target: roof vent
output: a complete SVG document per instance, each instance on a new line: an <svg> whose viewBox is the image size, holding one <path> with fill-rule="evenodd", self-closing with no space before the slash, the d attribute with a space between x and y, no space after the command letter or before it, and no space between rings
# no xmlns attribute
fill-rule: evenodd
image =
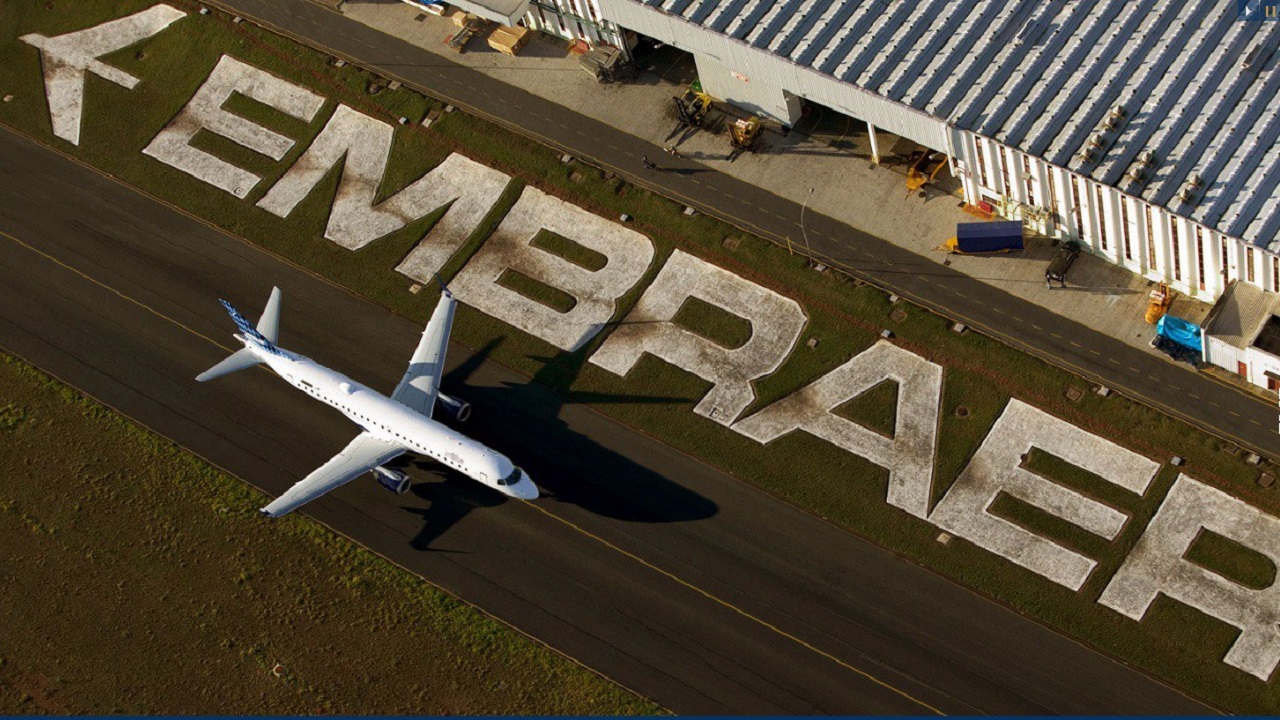
<svg viewBox="0 0 1280 720"><path fill-rule="evenodd" d="M1194 173L1189 176L1188 181L1189 186L1193 188L1199 188L1203 186L1204 182L1202 176Z"/></svg>
<svg viewBox="0 0 1280 720"><path fill-rule="evenodd" d="M1144 152L1140 156L1140 160L1141 164L1149 166L1155 166L1157 159L1156 152L1149 150Z"/></svg>
<svg viewBox="0 0 1280 720"><path fill-rule="evenodd" d="M1102 127L1108 131L1114 131L1118 129L1122 122L1122 118L1118 118L1113 115L1108 115L1103 122Z"/></svg>
<svg viewBox="0 0 1280 720"><path fill-rule="evenodd" d="M1177 195L1178 199L1185 203L1189 204L1193 201L1194 195L1194 191L1188 187L1179 191Z"/></svg>
<svg viewBox="0 0 1280 720"><path fill-rule="evenodd" d="M1126 116L1126 108L1121 104L1117 104L1110 110L1109 116L1118 119L1123 120Z"/></svg>
<svg viewBox="0 0 1280 720"><path fill-rule="evenodd" d="M1092 147L1085 147L1077 156L1083 163L1092 163L1096 157L1096 150Z"/></svg>
<svg viewBox="0 0 1280 720"><path fill-rule="evenodd" d="M1258 43L1253 46L1245 56L1241 64L1241 68L1245 70L1249 70L1253 69L1260 59L1259 56L1261 54L1262 44Z"/></svg>
<svg viewBox="0 0 1280 720"><path fill-rule="evenodd" d="M1274 47L1269 47L1263 42L1259 42L1253 46L1245 56L1241 63L1241 69L1247 71L1260 71L1267 63L1270 59L1275 49Z"/></svg>
<svg viewBox="0 0 1280 720"><path fill-rule="evenodd" d="M1140 165L1133 168L1126 176L1133 182L1140 183L1145 179L1145 171L1141 165Z"/></svg>
<svg viewBox="0 0 1280 720"><path fill-rule="evenodd" d="M1089 141L1089 145L1096 148L1100 148L1104 147L1106 143L1106 139L1104 135L1100 133L1093 134Z"/></svg>
<svg viewBox="0 0 1280 720"><path fill-rule="evenodd" d="M1029 43L1034 43L1043 34L1044 28L1044 23L1037 18L1033 18L1024 25L1017 37L1018 44Z"/></svg>

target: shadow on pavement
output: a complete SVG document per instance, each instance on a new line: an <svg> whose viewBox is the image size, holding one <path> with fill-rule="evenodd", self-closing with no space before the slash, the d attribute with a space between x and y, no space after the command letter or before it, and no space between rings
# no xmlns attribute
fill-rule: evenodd
<svg viewBox="0 0 1280 720"><path fill-rule="evenodd" d="M417 469L432 472L444 476L441 482L415 483L411 490L414 495L430 504L425 508L405 507L406 512L421 516L424 525L409 545L416 550L438 552L466 552L454 550L445 550L431 547L432 543L473 510L499 506L509 500L505 496L457 472L427 460L415 459L408 464Z"/></svg>
<svg viewBox="0 0 1280 720"><path fill-rule="evenodd" d="M675 398L575 392L559 393L543 382L551 372L577 374L585 360L585 352L547 362L531 382L505 382L498 386L466 384L501 341L494 340L447 373L441 382L443 390L472 404L472 417L462 426L442 417L448 424L507 455L525 470L544 494L537 502L552 501L576 505L596 515L631 522L659 523L692 521L712 517L719 509L713 501L606 447L568 425L560 416L564 405L577 404L689 402L687 398ZM417 470L413 475L420 478L424 472L442 477L442 482L415 482L411 492L430 503L428 509L407 509L423 517L424 527L411 543L416 550L431 550L430 544L474 509L493 507L509 501L505 496L430 460L413 457L406 463ZM586 417L586 422L612 423L599 415ZM536 424L537 432L525 431Z"/></svg>

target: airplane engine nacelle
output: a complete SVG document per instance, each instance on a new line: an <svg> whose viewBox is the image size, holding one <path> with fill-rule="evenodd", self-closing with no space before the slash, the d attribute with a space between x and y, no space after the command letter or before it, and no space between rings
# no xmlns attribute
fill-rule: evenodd
<svg viewBox="0 0 1280 720"><path fill-rule="evenodd" d="M387 469L380 466L374 468L373 472L379 484L387 490L399 495L403 495L408 489L410 485L410 479L407 474L394 470Z"/></svg>
<svg viewBox="0 0 1280 720"><path fill-rule="evenodd" d="M458 422L464 422L469 418L471 411L471 407L469 403L459 399L440 393L438 395L438 406L445 410L452 417Z"/></svg>

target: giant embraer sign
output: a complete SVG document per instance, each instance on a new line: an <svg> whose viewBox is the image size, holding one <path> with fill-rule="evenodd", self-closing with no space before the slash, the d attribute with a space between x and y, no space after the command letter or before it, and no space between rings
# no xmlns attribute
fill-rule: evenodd
<svg viewBox="0 0 1280 720"><path fill-rule="evenodd" d="M646 352L710 382L711 388L693 411L765 446L788 433L804 431L889 470L887 503L1075 591L1083 587L1098 561L992 513L995 498L1007 493L1098 537L1113 541L1131 519L1128 514L1026 469L1023 458L1036 447L1140 497L1146 494L1161 465L1013 398L954 485L930 508L944 368L883 340L789 396L743 418L755 398L753 382L775 371L792 352L808 318L798 302L677 249L590 359L591 363L623 377ZM638 285L656 259L653 243L639 233L528 186L486 242L452 282L459 300L567 351L581 348L614 319L620 298ZM396 129L340 103L300 157L257 202L257 207L285 219L340 162L341 179L324 234L328 241L355 250L444 207L445 213L396 269L426 284L477 228L508 185L511 177L456 153L393 196L374 204ZM1129 556L1108 583L1098 602L1139 622L1161 593L1232 625L1241 631L1223 661L1266 681L1280 662L1280 585L1254 590L1185 559L1199 534L1210 530L1280 563L1280 520L1183 474L1179 477ZM236 92L304 121L312 121L325 105L325 97L225 55L185 106L142 152L237 198L246 198L263 179L191 144L197 132L211 132L279 161L296 141L222 108ZM185 13L165 4L58 38L29 34L21 39L40 49L53 133L71 144L78 144L86 72L132 89L140 80L98 59L164 30ZM726 348L673 322L678 310L692 296L749 321L751 337L742 347ZM899 384L895 431L888 437L839 416L834 409L887 379ZM497 281L509 268L563 291L577 302L565 313L502 287ZM594 272L538 248L531 241L545 229L601 254L608 262Z"/></svg>

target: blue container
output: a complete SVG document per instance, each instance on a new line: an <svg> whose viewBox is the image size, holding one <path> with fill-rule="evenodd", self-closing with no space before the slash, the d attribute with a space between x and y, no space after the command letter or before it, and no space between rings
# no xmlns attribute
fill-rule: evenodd
<svg viewBox="0 0 1280 720"><path fill-rule="evenodd" d="M1023 225L1021 221L957 223L957 251L965 253L976 253L1009 251L1023 248Z"/></svg>

